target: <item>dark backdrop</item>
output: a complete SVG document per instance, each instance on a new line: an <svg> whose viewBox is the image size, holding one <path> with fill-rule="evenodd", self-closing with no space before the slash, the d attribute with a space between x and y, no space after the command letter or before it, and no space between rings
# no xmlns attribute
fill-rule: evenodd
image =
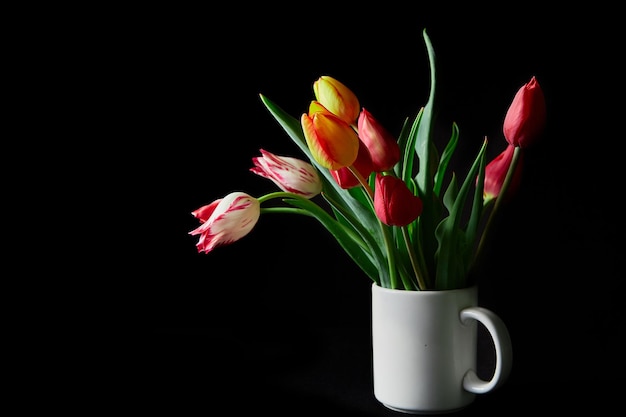
<svg viewBox="0 0 626 417"><path fill-rule="evenodd" d="M518 89L534 75L545 92L549 122L542 142L527 151L523 184L513 202L504 209L480 277L480 303L500 315L510 328L515 358L510 381L497 392L478 398L474 410L493 415L518 409L533 411L541 404L570 411L581 405L605 407L624 386L624 317L621 311L623 213L619 197L623 181L618 144L622 142L618 35L623 31L612 24L614 11L604 10L550 14L541 6L529 4L507 10L450 6L438 11L398 7L364 9L363 4L341 13L331 5L315 4L307 10L271 10L264 6L223 6L219 11L206 8L144 9L114 14L97 37L96 47L107 59L97 60L98 90L112 102L103 108L108 173L104 183L112 182L112 213L126 220L105 228L117 243L105 247L97 285L106 300L93 309L98 319L85 328L94 339L93 350L80 365L90 388L85 395L94 407L116 406L122 399L138 410L171 410L175 416L192 407L207 415L221 407L234 410L306 415L333 411L349 415L393 415L374 400L371 390L369 323L370 283L319 224L305 217L265 215L244 239L206 255L196 253L196 238L187 234L198 224L189 212L237 189L258 197L276 187L248 170L260 147L278 154L300 157L299 151L265 109L258 96L262 93L298 117L312 98L312 82L324 73L342 80L392 133L397 134L404 118L413 115L425 103L428 91L428 63L421 30L427 28L438 58L440 109L438 131L447 134L453 120L460 126L461 144L454 163L462 173L485 135L490 139L489 154L493 158L505 145L501 129L505 112ZM489 362L491 346L483 339L480 356Z"/></svg>

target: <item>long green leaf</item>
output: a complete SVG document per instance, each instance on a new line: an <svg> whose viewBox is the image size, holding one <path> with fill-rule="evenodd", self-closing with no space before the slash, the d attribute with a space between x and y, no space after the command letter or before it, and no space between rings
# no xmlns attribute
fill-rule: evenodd
<svg viewBox="0 0 626 417"><path fill-rule="evenodd" d="M298 199L284 199L285 202L299 208L306 210L322 224L331 234L345 251L352 259L374 282L379 283L379 276L378 267L372 262L371 255L364 247L364 243L351 231L340 224L325 211L315 204L308 200Z"/></svg>
<svg viewBox="0 0 626 417"><path fill-rule="evenodd" d="M441 156L440 162L435 176L434 183L434 193L439 196L447 170L450 161L456 149L458 143L459 133L458 125L455 123L453 123L452 128L452 133L450 138Z"/></svg>
<svg viewBox="0 0 626 417"><path fill-rule="evenodd" d="M484 198L483 194L484 190L484 184L486 161L486 154L484 151L480 157L480 163L477 181L473 199L473 204L468 223L466 237L468 244L468 249L465 254L467 264L471 264L474 253L474 243L477 239L478 230L484 210ZM485 137L484 146L488 143Z"/></svg>
<svg viewBox="0 0 626 417"><path fill-rule="evenodd" d="M467 270L469 266L465 263L465 259L458 254L465 254L467 242L465 234L460 225L465 204L469 190L475 183L477 172L484 161L483 156L486 150L486 142L484 142L458 193L453 189L457 187L449 187L451 195L445 195L444 200L454 201L450 211L450 215L439 224L436 233L439 244L436 256L437 262L436 289L444 289L459 288L464 286L464 281L467 277Z"/></svg>

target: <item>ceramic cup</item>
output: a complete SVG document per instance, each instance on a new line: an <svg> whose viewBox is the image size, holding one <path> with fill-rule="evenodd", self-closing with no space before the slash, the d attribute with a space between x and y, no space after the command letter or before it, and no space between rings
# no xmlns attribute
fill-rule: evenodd
<svg viewBox="0 0 626 417"><path fill-rule="evenodd" d="M409 291L388 289L372 284L372 348L374 393L377 400L390 409L411 414L435 414L452 412L464 408L473 402L476 394L487 393L504 383L508 376L512 365L512 347L508 331L502 320L490 310L477 306L477 287L450 290L428 291ZM481 323L487 330L493 340L495 352L495 368L490 380L483 380L476 374L477 356L477 323Z"/></svg>

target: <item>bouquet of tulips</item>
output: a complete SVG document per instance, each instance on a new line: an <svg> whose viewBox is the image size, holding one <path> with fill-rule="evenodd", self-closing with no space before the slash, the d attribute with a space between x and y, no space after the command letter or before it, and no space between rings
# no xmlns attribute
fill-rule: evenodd
<svg viewBox="0 0 626 417"><path fill-rule="evenodd" d="M503 130L507 143L505 149L490 162L486 161L487 137L476 152L473 163L463 178L448 172L448 166L459 139L459 127L453 122L449 140L441 153L433 142L433 106L436 89L435 53L425 29L423 35L430 63L430 90L427 102L412 119L406 118L397 139L361 104L353 91L332 76L322 76L313 83L314 98L299 119L289 115L267 97L260 95L262 102L309 161L274 154L261 148L259 156L252 158L252 172L270 180L280 189L257 198L243 192L233 192L191 212L201 224L189 234L200 236L196 245L199 252L209 253L218 246L232 243L245 236L253 229L262 213L290 213L310 216L320 222L344 250L371 280L382 287L409 290L441 290L467 287L470 271L479 257L492 220L506 196L514 192L520 181L522 152L542 135L546 121L546 108L542 89L534 76L518 90L505 116ZM280 200L280 206L263 207L264 202Z"/></svg>

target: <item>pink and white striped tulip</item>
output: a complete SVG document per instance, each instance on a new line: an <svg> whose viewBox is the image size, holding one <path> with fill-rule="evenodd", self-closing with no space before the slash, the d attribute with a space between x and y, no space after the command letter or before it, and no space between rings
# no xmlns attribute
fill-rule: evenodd
<svg viewBox="0 0 626 417"><path fill-rule="evenodd" d="M322 183L315 168L309 163L296 158L276 155L261 148L260 151L262 156L252 158L254 166L249 170L258 175L269 179L275 183L281 190L299 195L309 199L319 194L322 190Z"/></svg>
<svg viewBox="0 0 626 417"><path fill-rule="evenodd" d="M216 200L209 204L201 207L190 213L200 221L201 225L188 234L193 235L200 235L199 240L196 245L198 252L209 253L218 246L230 244L240 239L249 233L256 224L260 216L260 204L257 199L243 192L233 192L220 199Z"/></svg>

